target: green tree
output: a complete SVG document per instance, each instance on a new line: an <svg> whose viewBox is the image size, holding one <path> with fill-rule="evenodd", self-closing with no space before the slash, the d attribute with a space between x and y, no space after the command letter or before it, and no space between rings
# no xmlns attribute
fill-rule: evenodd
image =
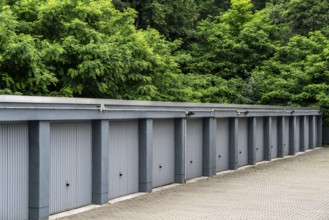
<svg viewBox="0 0 329 220"><path fill-rule="evenodd" d="M259 10L261 10L265 8L267 3L268 2L271 0L252 0L253 6L254 4L254 9Z"/></svg>
<svg viewBox="0 0 329 220"><path fill-rule="evenodd" d="M327 106L328 102L329 88L329 67L328 63L329 53L328 49L329 45L328 35L327 35L320 31L310 32L308 37L298 35L292 38L287 45L282 45L271 59L267 60L261 68L253 73L252 78L256 81L260 89L258 91L261 97L260 102L267 104L284 105L313 106L319 106L317 105Z"/></svg>
<svg viewBox="0 0 329 220"><path fill-rule="evenodd" d="M271 0L272 4L267 6L272 8L268 12L271 14L272 20L276 25L284 24L289 26L293 35L296 34L307 36L308 33L314 31L319 30L329 25L329 13L328 15L329 7L329 2L326 0L292 0L288 1L280 0Z"/></svg>
<svg viewBox="0 0 329 220"><path fill-rule="evenodd" d="M25 29L26 23L20 23L15 14L11 9L11 7L2 3L3 5L0 10L0 58L0 93L10 94L13 93L17 94L21 93L26 94L44 94L48 92L48 87L56 84L58 80L55 75L44 62L43 55L48 45L48 43L44 41L40 41L29 34L22 33L22 29Z"/></svg>
<svg viewBox="0 0 329 220"><path fill-rule="evenodd" d="M228 10L230 7L230 0L196 0L196 2L198 6L198 11L200 15L199 20L203 20L209 17L215 17L220 15L224 12Z"/></svg>
<svg viewBox="0 0 329 220"><path fill-rule="evenodd" d="M252 10L252 5L250 0L233 0L231 7L228 11L219 16L214 19L210 18L201 22L198 27L197 37L197 42L193 44L190 51L191 57L193 57L192 61L187 64L187 72L206 74L217 74L226 79L236 78L236 77L244 79L248 78L253 69L263 61L271 57L275 50L276 37L275 34L275 27L272 26L269 19L263 10L254 14Z"/></svg>
<svg viewBox="0 0 329 220"><path fill-rule="evenodd" d="M181 43L177 42L171 43L165 40L155 30L136 30L134 25L135 11L129 9L123 12L116 10L108 0L66 0L62 1L52 0L33 1L21 0L10 6L8 5L2 7L0 13L0 61L1 93L20 93L28 95L50 95L96 97L101 97L131 99L143 99L150 100L166 98L166 92L171 89L160 83L158 79L168 77L172 77L179 72L175 59L170 53Z"/></svg>
<svg viewBox="0 0 329 220"><path fill-rule="evenodd" d="M136 9L138 13L138 16L136 20L136 27L145 29L149 27L155 28L157 30L168 39L172 40L180 38L189 39L187 38L193 37L195 25L199 15L198 11L198 7L195 0L176 0L172 1L158 0L148 0L144 1L140 0L136 1L126 0L114 0L113 2L116 7L120 10L125 10L130 7Z"/></svg>
<svg viewBox="0 0 329 220"><path fill-rule="evenodd" d="M96 97L127 99L208 102L315 106L320 105L329 109L329 81L328 52L329 26L327 16L327 1L321 0L312 1L306 0L271 0L270 2L257 0L240 0L224 1L176 0L171 2L160 0L113 0L117 10L109 0L8 0L0 2L0 94L50 95ZM252 3L262 3L254 8Z"/></svg>

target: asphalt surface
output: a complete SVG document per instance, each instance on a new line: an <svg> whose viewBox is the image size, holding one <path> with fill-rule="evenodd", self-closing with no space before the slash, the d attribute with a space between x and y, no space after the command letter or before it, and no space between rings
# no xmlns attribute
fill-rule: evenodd
<svg viewBox="0 0 329 220"><path fill-rule="evenodd" d="M197 181L160 190L123 201L105 205L82 213L61 218L61 220L84 220L131 219L151 220L162 219L188 220L197 219L220 219L227 220L231 219L252 220L276 219L281 220L303 220L329 220L329 147L315 149L299 155L243 168L233 172L221 173L215 176Z"/></svg>

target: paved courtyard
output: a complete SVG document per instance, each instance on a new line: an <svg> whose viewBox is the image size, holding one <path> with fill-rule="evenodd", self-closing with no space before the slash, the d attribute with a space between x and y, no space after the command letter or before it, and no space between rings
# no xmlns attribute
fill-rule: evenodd
<svg viewBox="0 0 329 220"><path fill-rule="evenodd" d="M309 151L296 156L244 168L238 170L234 172L228 172L194 182L168 188L123 201L105 205L82 213L62 218L60 220L96 220L119 219L140 219L144 220L169 219L179 220L206 219L220 219L224 220L235 219L248 219L252 220L259 219L273 219L284 220L288 219L305 220L329 219L329 147Z"/></svg>

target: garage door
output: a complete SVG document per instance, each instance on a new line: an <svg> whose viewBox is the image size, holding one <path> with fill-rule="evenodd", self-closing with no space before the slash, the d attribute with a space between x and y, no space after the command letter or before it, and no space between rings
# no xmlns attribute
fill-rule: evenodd
<svg viewBox="0 0 329 220"><path fill-rule="evenodd" d="M283 155L286 156L289 154L289 117L284 117L284 130L283 134L284 136L284 140Z"/></svg>
<svg viewBox="0 0 329 220"><path fill-rule="evenodd" d="M314 136L313 141L314 142L313 145L314 147L318 147L317 140L317 116L313 116L314 131L313 134L314 132L313 136L314 134L313 138Z"/></svg>
<svg viewBox="0 0 329 220"><path fill-rule="evenodd" d="M109 127L109 172L108 176L109 188L109 199L112 199L121 196L133 193L138 192L138 125L138 121L111 121Z"/></svg>
<svg viewBox="0 0 329 220"><path fill-rule="evenodd" d="M305 125L304 140L304 148L305 150L309 149L309 117L305 116L304 115Z"/></svg>
<svg viewBox="0 0 329 220"><path fill-rule="evenodd" d="M264 160L264 119L261 117L257 117L259 118L256 118L256 153L256 162L259 162Z"/></svg>
<svg viewBox="0 0 329 220"><path fill-rule="evenodd" d="M238 166L243 166L248 164L248 127L247 118L239 118L238 135Z"/></svg>
<svg viewBox="0 0 329 220"><path fill-rule="evenodd" d="M23 123L13 124L0 124L0 219L9 220L28 219L28 125Z"/></svg>
<svg viewBox="0 0 329 220"><path fill-rule="evenodd" d="M277 143L278 137L277 133L278 135L277 128L278 130L277 125L277 119L276 117L272 117L271 132L271 145L270 143L271 151L271 158L277 158L277 150L278 152Z"/></svg>
<svg viewBox="0 0 329 220"><path fill-rule="evenodd" d="M225 171L223 170L228 170L229 166L229 119L217 119L217 125L216 144L216 172Z"/></svg>
<svg viewBox="0 0 329 220"><path fill-rule="evenodd" d="M154 120L153 123L153 187L156 187L172 183L174 182L174 124L174 120Z"/></svg>
<svg viewBox="0 0 329 220"><path fill-rule="evenodd" d="M186 159L185 157L186 165L186 179L189 179L197 177L202 176L202 135L203 131L202 126L203 126L202 121L201 119L190 119L192 120L187 120L187 126L186 131L187 129L186 144Z"/></svg>
<svg viewBox="0 0 329 220"><path fill-rule="evenodd" d="M309 137L310 147L314 148L316 145L316 118L315 116L309 116L309 122L310 130ZM312 127L312 131L311 129Z"/></svg>
<svg viewBox="0 0 329 220"><path fill-rule="evenodd" d="M302 149L307 150L309 147L309 131L308 127L309 127L308 117L306 116L301 116L300 119L300 149Z"/></svg>
<svg viewBox="0 0 329 220"><path fill-rule="evenodd" d="M91 123L87 122L65 122L61 123L52 123L50 127L51 168L50 175L50 212L51 214L60 212L91 204L91 127Z"/></svg>
<svg viewBox="0 0 329 220"><path fill-rule="evenodd" d="M300 151L300 117L296 117L296 129L295 134L296 132L295 147L295 151L296 153Z"/></svg>

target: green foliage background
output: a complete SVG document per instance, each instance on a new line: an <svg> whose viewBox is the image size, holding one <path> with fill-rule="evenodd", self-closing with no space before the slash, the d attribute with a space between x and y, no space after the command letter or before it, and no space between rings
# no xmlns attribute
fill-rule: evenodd
<svg viewBox="0 0 329 220"><path fill-rule="evenodd" d="M83 97L169 101L262 104L300 106L321 106L325 114L325 123L329 125L329 24L329 2L325 0L176 0L169 1L157 0L8 0L2 0L0 4L0 94L12 94L54 96Z"/></svg>

